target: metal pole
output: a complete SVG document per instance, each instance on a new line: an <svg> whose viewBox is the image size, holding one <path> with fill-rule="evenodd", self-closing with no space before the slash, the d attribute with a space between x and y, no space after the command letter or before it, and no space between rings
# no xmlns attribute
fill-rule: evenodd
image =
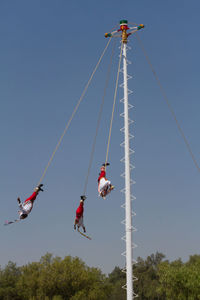
<svg viewBox="0 0 200 300"><path fill-rule="evenodd" d="M144 27L144 25L142 24L132 27L128 27L128 20L120 20L120 29L114 31L109 33L105 33L105 37L121 37L123 58L123 83L121 87L123 86L124 90L124 98L119 101L124 103L124 111L121 115L124 119L124 126L121 130L124 134L125 141L120 145L125 148L125 156L120 160L125 163L125 172L121 176L125 178L125 188L120 191L125 192L125 206L123 203L122 207L125 208L125 220L121 223L125 224L125 229L126 233L122 239L126 241L126 251L121 254L126 257L126 268L122 271L126 271L126 285L122 286L127 290L127 300L131 300L137 297L137 293L134 293L133 286L133 279L137 281L137 278L133 276L132 267L132 262L137 262L133 258L132 248L136 248L136 244L132 244L132 231L137 231L132 225L132 215L136 214L132 211L131 202L132 200L137 199L131 194L131 190L130 186L135 183L130 177L130 171L135 167L130 164L130 155L134 153L129 144L130 139L135 137L129 133L129 126L133 121L129 119L129 109L133 107L132 105L128 103L128 95L132 93L132 91L128 90L128 86L127 81L132 77L127 75L127 67L128 63L126 54L127 48L127 41L128 37Z"/></svg>
<svg viewBox="0 0 200 300"><path fill-rule="evenodd" d="M132 216L131 202L130 179L130 168L129 145L129 127L128 104L128 96L127 73L127 63L126 50L127 44L123 42L123 68L124 90L124 124L125 146L125 201L126 205L125 209L126 221L125 225L126 229L126 273L127 295L127 300L132 300L133 298L133 287L132 264Z"/></svg>

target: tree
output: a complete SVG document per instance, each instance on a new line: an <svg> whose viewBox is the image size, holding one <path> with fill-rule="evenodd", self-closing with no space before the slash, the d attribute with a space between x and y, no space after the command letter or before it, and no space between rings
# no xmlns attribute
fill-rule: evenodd
<svg viewBox="0 0 200 300"><path fill-rule="evenodd" d="M113 271L107 276L102 273L100 269L88 267L82 260L76 257L67 256L63 259L59 257L54 257L49 252L45 256L41 257L40 261L30 263L21 267L17 267L15 263L9 262L4 269L0 268L0 300L98 300L126 300L126 291L121 287L125 285L126 274L118 267L115 267ZM138 278L133 284L139 300L200 300L200 255L192 255L185 264L179 259L172 262L167 261L163 261L164 255L158 252L147 257L146 259L138 258L138 264L133 266L134 275Z"/></svg>
<svg viewBox="0 0 200 300"><path fill-rule="evenodd" d="M159 287L160 286L158 274L158 269L159 265L162 261L165 256L164 254L157 252L155 253L157 254L152 254L145 259L147 260L143 260L140 256L137 260L139 262L133 266L133 269L134 275L139 279L134 282L135 289L134 290L137 295L138 293L138 300L158 300L163 299L163 295Z"/></svg>
<svg viewBox="0 0 200 300"><path fill-rule="evenodd" d="M122 288L125 284L126 280L126 275L119 267L115 267L113 271L109 274L108 278L108 282L112 285L112 290L110 295L109 300L125 300L126 298L126 290Z"/></svg>
<svg viewBox="0 0 200 300"><path fill-rule="evenodd" d="M196 255L190 258L189 262L183 263L180 259L171 263L167 262L167 261L160 264L158 273L159 275L159 279L161 284L160 286L160 290L165 293L167 300L195 300L200 299L200 256Z"/></svg>
<svg viewBox="0 0 200 300"><path fill-rule="evenodd" d="M6 266L4 270L0 270L0 300L8 300L12 299L15 300L19 300L20 298L17 294L17 287L16 287L18 279L19 279L20 275L21 275L20 270L16 265L16 264L10 261Z"/></svg>

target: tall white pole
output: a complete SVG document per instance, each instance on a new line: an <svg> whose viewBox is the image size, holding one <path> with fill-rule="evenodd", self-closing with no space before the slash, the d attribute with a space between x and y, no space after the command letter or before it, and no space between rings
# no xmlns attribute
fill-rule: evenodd
<svg viewBox="0 0 200 300"><path fill-rule="evenodd" d="M122 46L123 62L123 82L124 94L124 98L119 101L124 103L124 111L121 115L124 119L124 126L121 130L124 134L125 141L120 145L125 148L125 156L120 160L125 163L125 172L120 176L125 177L125 188L120 191L125 192L125 202L122 206L125 210L125 220L121 221L125 226L126 235L121 238L126 241L126 251L121 254L126 257L126 268L122 271L126 271L126 284L121 288L126 288L127 292L127 300L131 300L136 298L137 296L133 289L133 281L137 280L137 278L133 276L132 266L133 260L135 264L137 262L133 258L132 248L136 248L136 244L132 244L132 231L137 231L132 225L132 216L136 214L132 210L131 203L132 200L137 199L131 194L131 190L130 186L135 183L131 178L130 173L134 166L130 164L130 155L134 153L133 149L130 149L129 140L135 137L129 133L129 125L134 122L129 117L128 110L134 106L128 103L128 95L132 93L132 91L128 89L127 81L132 77L127 74L127 67L128 63L126 54L127 50L127 38L145 26L142 24L132 27L128 27L128 20L120 20L120 29L114 31L109 33L105 33L105 37L121 37ZM119 36L119 32L121 33Z"/></svg>
<svg viewBox="0 0 200 300"><path fill-rule="evenodd" d="M129 129L128 100L128 96L127 73L127 66L126 47L127 47L126 43L123 43L123 68L124 90L124 124L125 146L125 201L126 205L125 210L126 220L125 224L126 232L126 273L127 295L127 300L132 300L133 298L133 286L132 265L132 215L131 211L132 211L131 205L130 176L130 168L129 145Z"/></svg>

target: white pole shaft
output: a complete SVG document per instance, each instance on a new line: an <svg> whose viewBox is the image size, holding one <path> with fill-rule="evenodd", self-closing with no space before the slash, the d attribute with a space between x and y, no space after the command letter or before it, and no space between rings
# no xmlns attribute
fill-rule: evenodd
<svg viewBox="0 0 200 300"><path fill-rule="evenodd" d="M128 104L128 96L127 73L127 66L126 47L126 43L123 43L123 67L124 89L124 121L125 149L125 190L126 188L125 195L125 200L126 206L125 210L126 218L126 273L127 295L127 300L132 300L133 298L133 292L132 259L132 214L131 204L130 181L130 168L129 145L129 127Z"/></svg>

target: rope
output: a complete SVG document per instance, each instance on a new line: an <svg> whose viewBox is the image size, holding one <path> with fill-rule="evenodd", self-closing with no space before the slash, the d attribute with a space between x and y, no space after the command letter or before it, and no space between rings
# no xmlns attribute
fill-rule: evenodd
<svg viewBox="0 0 200 300"><path fill-rule="evenodd" d="M94 155L95 148L96 144L96 141L99 129L101 119L102 115L103 108L105 100L105 97L109 81L113 57L116 44L116 40L115 39L113 45L112 49L112 53L111 56L110 61L107 72L106 81L104 89L104 93L103 95L101 104L99 112L98 118L95 135L92 147L90 158L89 165L85 182L83 195L86 195L87 188L89 176L91 168Z"/></svg>
<svg viewBox="0 0 200 300"><path fill-rule="evenodd" d="M82 101L85 94L94 75L105 53L108 47L111 40L111 38L110 38L107 43L96 65L85 87L77 104L62 134L56 146L54 151L53 152L45 169L38 183L38 185L41 183L52 161L55 155L55 154L59 147L62 141L64 136L66 133L75 114L78 109L81 102Z"/></svg>
<svg viewBox="0 0 200 300"><path fill-rule="evenodd" d="M178 129L183 139L191 157L198 171L200 171L200 168L195 157L193 153L190 145L178 121L174 111L171 106L169 102L168 98L164 89L153 67L149 58L142 42L137 33L136 31L136 36L146 59L156 80L164 99L176 123Z"/></svg>
<svg viewBox="0 0 200 300"><path fill-rule="evenodd" d="M122 55L122 51L123 43L121 43L120 55L118 67L117 77L116 81L114 97L112 113L111 117L109 133L107 148L105 164L105 168L106 170L106 165L108 160L108 156L110 143L112 127L113 120L115 107L117 92L119 77L121 61Z"/></svg>

